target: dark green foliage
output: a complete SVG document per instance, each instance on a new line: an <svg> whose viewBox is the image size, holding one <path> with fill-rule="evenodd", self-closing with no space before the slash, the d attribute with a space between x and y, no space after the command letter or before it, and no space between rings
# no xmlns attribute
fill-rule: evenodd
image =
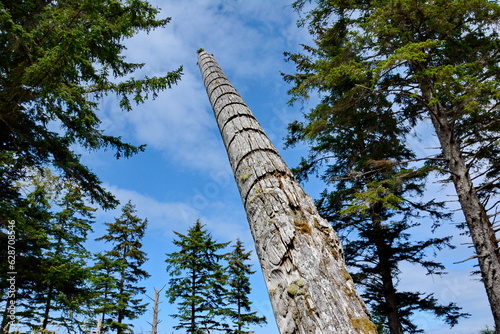
<svg viewBox="0 0 500 334"><path fill-rule="evenodd" d="M170 18L157 19L159 11L146 1L103 0L21 1L1 0L0 5L0 203L1 239L5 239L6 223L12 220L16 222L17 278L17 314L27 322L42 328L50 321L76 323L71 317L79 315L75 308L83 309L80 297L86 290L85 281L89 278L84 259L88 254L81 246L88 230L88 217L83 201L84 195L104 208L112 208L118 204L115 198L102 187L99 178L80 162L80 157L73 152L76 145L90 151L104 148L113 150L117 158L130 156L143 150L144 146L136 146L123 142L120 137L111 136L102 130L98 113L101 99L108 95L116 95L124 112L131 110L134 103L141 103L175 84L183 73L181 67L160 77L135 78L133 73L145 64L129 63L123 55L125 40L140 32L165 27ZM73 195L61 195L55 203L43 187L34 186L26 195L15 183L50 165L74 190ZM4 267L7 261L1 261L2 274L7 272ZM0 279L0 286L4 292L6 282ZM55 211L54 206L60 206L61 212ZM34 305L40 306L35 312Z"/></svg>
<svg viewBox="0 0 500 334"><path fill-rule="evenodd" d="M4 0L0 3L0 105L0 159L4 162L5 155L15 151L15 157L11 156L14 165L40 167L50 164L77 183L83 191L102 206L108 208L117 204L113 196L102 188L96 175L81 163L71 147L76 144L90 150L109 148L115 150L116 157L127 157L143 150L144 146L135 146L125 143L118 137L110 136L100 129L100 120L97 114L100 98L113 93L119 97L121 109L128 110L132 109L132 102L141 103L150 96L154 98L159 91L170 87L180 79L182 68L169 72L165 76L139 79L130 76L145 64L128 63L122 54L125 40L138 32L164 27L170 19L156 19L159 10L142 0L126 1L114 0L98 1L90 0L30 1ZM18 170L13 165L3 164L0 177L3 182Z"/></svg>
<svg viewBox="0 0 500 334"><path fill-rule="evenodd" d="M391 331L398 327L405 333L418 333L423 331L414 324L412 317L416 312L428 312L439 318L452 327L457 324L459 319L470 315L460 312L461 308L454 303L441 305L433 294L409 291L401 291L398 287L400 273L399 264L404 261L424 267L428 274L439 275L443 274L444 267L439 263L431 259L426 253L449 247L449 238L433 238L422 241L415 241L407 231L416 225L410 225L405 222L390 222L368 227L372 222L368 221L360 225L351 226L351 235L343 237L346 262L352 273L353 280L361 287L361 295L369 306L379 328ZM345 233L346 227L337 222L335 225L340 231Z"/></svg>
<svg viewBox="0 0 500 334"><path fill-rule="evenodd" d="M449 237L428 239L424 241L412 241L408 231L418 225L424 214L430 215L435 221L434 229L438 227L440 221L448 216L441 212L443 204L435 201L419 202L424 190L424 180L432 168L409 166L415 155L405 147L403 135L408 131L395 118L385 99L372 100L355 108L332 105L333 97L324 92L325 96L321 103L308 114L306 123L292 123L289 128L288 146L302 140L311 144L310 154L294 171L298 178L304 180L311 174L322 173L321 178L334 190L325 190L317 204L321 214L330 221L343 240L347 263L352 270L355 282L366 288L363 296L372 309L375 321L379 321L381 328L391 328L393 334L404 330L411 333L417 332L409 317L411 313L403 310L424 305L424 298L434 298L418 293L398 292L399 263L405 261L421 265L431 274L440 274L444 268L438 263L427 258L426 251L451 247ZM459 308L454 305L442 306L434 302L435 309L428 307L424 310L437 313L452 325L456 324L456 319L465 315L458 312ZM400 300L404 294L413 295L414 299ZM403 302L409 303L403 308Z"/></svg>
<svg viewBox="0 0 500 334"><path fill-rule="evenodd" d="M60 179L52 175L49 170L44 170L43 174L33 173L29 184L18 186L28 192L15 224L16 240L16 284L17 288L16 299L18 322L27 324L30 329L46 329L49 325L61 327L74 331L82 323L79 319L83 309L82 305L90 296L87 281L91 273L85 261L89 254L83 246L91 229L93 209L85 204L85 199L79 187L69 181ZM4 315L3 324L7 321Z"/></svg>
<svg viewBox="0 0 500 334"><path fill-rule="evenodd" d="M329 220L340 234L344 247L347 265L351 268L354 281L365 288L362 296L371 307L375 322L379 320L381 328L393 327L391 334L402 330L409 333L419 332L411 321L412 310L416 308L435 313L451 325L456 324L457 319L466 315L458 312L459 308L452 304L441 307L431 295L398 291L399 263L403 261L421 265L431 274L441 274L444 267L426 256L426 252L451 246L449 237L428 239L424 241L416 241L411 239L409 232L412 228L419 226L424 213L430 214L435 220L435 229L446 215L439 212L443 205L434 201L422 202L418 201L423 189L422 181L428 173L428 168L412 169L407 167L408 163L401 158L412 158L399 143L398 139L379 133L378 122L370 122L347 126L348 121L355 123L357 113L351 118L331 115L329 120L312 142L312 155L297 169L298 175L305 176L314 169L318 169L323 162L326 166L321 177L334 189L324 191L321 198L317 203L321 214ZM405 294L414 298L404 298Z"/></svg>
<svg viewBox="0 0 500 334"><path fill-rule="evenodd" d="M103 318L103 325L106 330L112 330L119 334L131 331L131 324L125 323L126 320L132 320L145 313L147 304L142 303L142 299L136 296L145 293L145 288L138 286L139 281L151 276L140 267L147 261L146 253L141 250L142 246L141 240L144 236L147 225L147 219L143 220L136 216L135 206L129 201L122 209L122 215L112 223L106 223L108 234L96 239L108 242L112 245L112 249L96 256L96 263L94 267L95 275L93 282L95 292L98 299L95 311Z"/></svg>
<svg viewBox="0 0 500 334"><path fill-rule="evenodd" d="M79 313L80 307L90 296L87 284L90 272L86 262L90 253L84 248L84 243L87 239L87 235L91 228L93 208L86 206L80 189L73 185L68 187L65 193L61 194L61 198L54 204L62 210L56 213L53 218L52 228L49 232L49 242L54 245L43 255L41 271L39 273L44 279L39 289L41 293L36 296L36 303L42 303L43 319L41 328L45 329L50 323L70 326L76 319L75 315ZM59 311L58 317L54 318L51 313Z"/></svg>
<svg viewBox="0 0 500 334"><path fill-rule="evenodd" d="M220 321L220 317L224 312L226 304L225 300L227 276L221 263L225 255L218 253L230 243L217 243L204 227L199 220L188 230L187 235L175 232L179 239L172 241L180 250L166 255L167 271L172 278L169 282L170 286L166 293L170 303L177 302L178 312L173 317L177 318L179 322L175 329L185 329L187 333L198 334L229 327L224 323Z"/></svg>
<svg viewBox="0 0 500 334"><path fill-rule="evenodd" d="M320 92L320 103L306 114L305 122L295 122L289 125L288 146L302 141L310 144L310 153L293 172L304 181L310 174L318 174L330 187L321 194L318 204L321 214L330 220L343 239L347 263L352 267L354 280L365 287L364 297L371 306L376 320L393 333L419 331L411 322L412 307L434 313L452 326L463 316L456 305L440 306L431 294L397 291L398 263L404 261L422 265L429 273L440 274L444 268L426 255L433 249L437 250L451 246L449 237L433 238L417 242L408 234L427 216L434 219L433 231L447 215L443 203L434 200L422 201L426 179L431 171L444 171L445 166L442 156L418 157L406 142L413 136L416 126L425 120L423 114L431 103L449 103L452 94L432 101L421 95L418 88L424 75L431 75L431 69L419 73L414 64L422 61L434 68L432 74L441 86L453 77L459 82L458 69L468 67L445 61L446 57L458 52L432 40L438 32L426 32L428 22L434 22L430 29L444 29L449 33L442 38L459 38L451 28L459 24L449 12L483 15L489 12L492 16L497 9L490 3L479 9L470 3L464 6L457 1L426 2L422 1L317 1L315 8L308 12L301 23L308 26L315 39L316 46L304 46L305 54L286 54L288 59L296 64L298 74L284 75L284 79L294 85L290 92L291 102L308 99L311 91ZM490 101L483 104L485 132L496 138L491 132L498 125L495 104L487 106ZM485 159L475 166L486 166L486 160L493 162L485 171L494 171L495 158L480 154L470 163ZM492 87L498 85L484 75L486 89L481 93L494 98ZM460 95L473 105L472 100L479 96L466 87ZM482 148L496 156L494 142L486 140ZM459 117L468 107L461 111L450 107L459 127ZM413 35L397 30L405 25L413 30ZM307 1L296 1L294 5L300 11ZM463 35L467 35L467 25L461 25L459 29ZM465 153L479 147L464 145ZM467 80L474 80L466 76L461 83L468 87ZM491 177L489 187L498 181ZM404 21L401 25L391 23L399 20ZM444 75L450 69L454 74ZM485 53L482 60L489 61Z"/></svg>
<svg viewBox="0 0 500 334"><path fill-rule="evenodd" d="M2 220L1 241L1 245L7 245L7 239L9 231L7 227L8 222L12 221L14 230L16 255L14 268L18 274L15 276L16 282L16 290L15 298L10 298L7 293L9 286L7 279L11 276L6 274L11 271L7 259L7 252L0 252L2 275L0 282L2 302L2 328L4 328L9 321L6 307L10 304L10 300L14 300L17 308L16 316L17 316L16 322L24 322L28 321L33 317L29 311L24 312L24 307L29 307L34 297L33 293L40 280L41 276L37 274L41 269L44 252L51 246L48 241L48 237L46 231L50 225L51 212L49 210L48 204L43 196L43 192L38 189L29 194L26 198L19 197L14 203L21 206L7 208L10 214Z"/></svg>
<svg viewBox="0 0 500 334"><path fill-rule="evenodd" d="M113 322L112 318L114 311L116 314L117 305L116 301L118 297L119 285L118 273L126 266L121 259L112 258L101 253L99 253L94 256L94 264L92 268L92 275L89 281L93 291L93 295L90 304L91 312L89 312L90 323L95 327L97 323L96 318L101 318L102 332L105 333L109 330L110 324Z"/></svg>
<svg viewBox="0 0 500 334"><path fill-rule="evenodd" d="M490 330L488 326L485 327L487 328L480 331L479 330L479 334L495 334L495 331L491 329Z"/></svg>
<svg viewBox="0 0 500 334"><path fill-rule="evenodd" d="M225 315L231 319L234 325L230 332L236 334L248 334L253 332L244 330L248 325L255 324L262 324L266 323L266 318L257 316L257 312L251 312L251 303L249 296L251 291L250 280L250 276L256 272L251 270L251 264L249 264L251 252L246 252L243 243L238 239L233 247L233 251L227 256L228 266L226 270L228 277L228 286L227 297L228 306Z"/></svg>
<svg viewBox="0 0 500 334"><path fill-rule="evenodd" d="M415 125L422 121L435 106L445 111L453 127L454 137L471 169L480 180L478 184L479 193L484 200L492 200L492 195L497 193L500 150L497 144L500 128L499 118L500 82L498 23L500 16L500 6L497 2L484 0L469 1L443 0L430 2L424 1L313 1L301 0L294 3L296 10L302 10L307 2L314 2L318 5L306 15L301 24L307 25L316 42L316 46L304 46L305 54L287 54L287 58L297 65L298 74L283 76L295 86L290 91L292 101L306 99L311 91L320 91L329 109L325 112L354 112L369 105L383 106L391 119L373 117L376 122L387 122L385 126L391 132L408 138ZM436 163L440 167L446 168L445 161L427 157L429 163ZM315 118L313 125L317 127L321 126Z"/></svg>

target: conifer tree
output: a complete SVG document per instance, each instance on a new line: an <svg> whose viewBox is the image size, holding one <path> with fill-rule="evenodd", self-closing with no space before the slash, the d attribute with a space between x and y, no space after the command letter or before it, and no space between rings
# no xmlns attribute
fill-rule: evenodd
<svg viewBox="0 0 500 334"><path fill-rule="evenodd" d="M500 329L500 254L495 217L498 215L499 173L499 98L500 78L498 45L500 40L497 27L500 20L500 6L497 2L485 0L471 1L448 0L432 1L414 0L376 1L298 0L292 5L301 12L307 3L314 2L315 6L305 14L301 24L307 25L316 45L304 45L304 54L287 54L296 65L298 73L284 77L295 85L290 91L293 100L307 99L311 91L320 91L324 115L334 115L337 111L364 108L372 101L378 104L382 101L391 117L385 126L408 140L422 126L433 127L442 154L427 154L415 157L439 168L453 184L475 249L472 258L477 259L495 322L497 333ZM311 122L311 129L320 129L327 124L323 117Z"/></svg>
<svg viewBox="0 0 500 334"><path fill-rule="evenodd" d="M415 308L436 314L452 327L460 317L465 316L455 304L440 305L431 294L398 291L397 284L399 280L399 264L404 261L423 266L429 274L441 274L445 268L425 254L430 251L450 247L450 237L429 238L425 240L412 240L411 229L420 225L420 221L426 213L434 220L434 230L448 215L443 212L443 204L434 200L422 201L426 177L433 169L428 167L418 168L409 163L415 159L415 154L404 145L404 136L407 131L394 116L389 103L384 97L373 96L355 107L343 104L332 105L331 101L339 92L333 88L307 116L306 123L293 122L289 127L288 146L303 141L310 144L310 154L295 170L296 176L303 180L321 171L321 177L330 187L322 193L318 205L321 214L330 221L343 240L347 264L352 270L354 281L365 288L363 296L372 309L373 314L380 327L388 329L391 334L414 333L418 331L410 316ZM344 86L354 85L348 78L344 78Z"/></svg>
<svg viewBox="0 0 500 334"><path fill-rule="evenodd" d="M48 207L43 203L43 192L35 190L28 197L15 183L29 176L29 172L49 166L63 178L71 180L80 187L80 191L104 208L114 208L118 203L113 195L103 187L98 177L83 164L74 149L75 145L90 151L106 148L114 150L116 158L128 157L144 150L144 146L126 143L118 136L111 135L101 128L102 121L99 115L100 101L106 95L116 95L120 101L119 109L130 111L135 103L139 104L177 83L182 75L182 67L157 77L137 77L134 72L145 65L128 61L124 55L125 40L140 32L165 27L170 21L169 17L158 18L159 10L146 1L42 0L11 1L0 1L0 233L0 243L6 244L8 221L16 221L16 241L18 274L16 278L18 315L30 318L33 314L22 311L30 307L35 287L43 253L51 247L47 233L50 222ZM2 253L0 289L5 290L7 277ZM2 328L7 322L7 311L3 309Z"/></svg>
<svg viewBox="0 0 500 334"><path fill-rule="evenodd" d="M89 253L84 246L88 233L91 229L94 209L85 204L85 198L79 187L70 181L61 179L51 173L47 168L39 172L32 171L29 183L17 185L29 193L26 196L26 209L31 208L37 215L30 219L29 215L22 215L16 224L16 246L20 246L16 261L17 270L19 274L16 280L18 288L16 302L21 317L20 322L26 324L33 330L37 329L46 330L49 324L73 331L81 324L82 309L81 304L87 300L90 294L87 283L90 271L86 263ZM26 252L24 239L31 239L29 244L32 251Z"/></svg>
<svg viewBox="0 0 500 334"><path fill-rule="evenodd" d="M158 77L135 78L133 73L145 64L128 62L122 53L126 48L123 41L141 31L148 31L166 26L171 19L157 17L160 10L144 0L125 1L63 0L55 1L39 0L14 1L8 0L0 3L0 95L0 160L4 160L5 156L14 154L10 160L15 163L2 166L2 178L17 173L19 165L40 168L49 165L77 183L84 192L104 207L113 207L118 204L112 195L103 188L97 176L81 163L80 158L73 150L75 144L89 150L108 148L114 149L117 157L128 157L143 150L144 146L136 146L123 142L120 136L111 136L102 130L98 110L100 106L99 102L105 95L117 95L120 101L120 108L127 111L132 109L132 101L138 104L175 84L180 79L182 67ZM0 201L3 196L5 189L0 189ZM11 183L8 189L15 191Z"/></svg>
<svg viewBox="0 0 500 334"><path fill-rule="evenodd" d="M212 330L219 330L229 327L220 320L226 305L225 299L227 278L221 263L225 255L218 253L230 243L217 243L198 219L185 235L174 231L179 238L172 243L180 249L176 252L166 254L167 272L172 277L169 282L170 287L166 293L170 303L177 302L178 312L173 317L178 319L178 324L175 329L185 329L188 333L195 334L205 333Z"/></svg>
<svg viewBox="0 0 500 334"><path fill-rule="evenodd" d="M145 313L147 303L142 303L142 299L137 295L145 293L145 288L137 285L139 281L150 276L141 266L147 261L146 253L141 250L142 246L141 240L144 236L147 225L147 219L143 220L136 215L135 207L130 201L122 207L122 215L112 223L106 223L108 234L96 239L108 242L113 246L111 250L97 256L97 262L95 266L100 278L93 283L101 289L95 291L107 295L106 300L101 299L101 304L97 309L102 316L106 316L102 323L104 327L114 330L117 334L121 334L131 330L131 324L125 323L126 320L132 320Z"/></svg>
<svg viewBox="0 0 500 334"><path fill-rule="evenodd" d="M38 274L41 270L43 255L46 249L50 247L46 231L49 229L51 216L50 207L42 188L34 188L25 196L20 196L10 203L4 202L2 206L9 214L4 216L6 222L13 222L12 233L16 239L16 251L15 264L11 269L8 265L7 252L0 252L2 275L15 269L17 273L16 277L15 294L8 293L10 276L2 276L6 278L0 280L2 308L2 329L9 330L8 323L15 319L9 318L8 308L12 301L16 306L15 323L27 323L33 318L31 312L24 312L25 307L29 308L32 303L36 286L40 279ZM1 231L2 244L7 245L9 231L6 226ZM8 204L18 204L17 208Z"/></svg>
<svg viewBox="0 0 500 334"><path fill-rule="evenodd" d="M391 334L414 333L419 331L410 317L414 309L429 311L453 326L461 316L465 316L455 304L439 305L432 294L398 291L397 284L399 280L399 263L404 261L423 266L429 274L442 274L444 266L425 255L426 251L451 247L449 237L431 238L421 241L411 240L410 229L417 226L425 213L430 214L436 228L447 215L441 212L442 204L433 200L421 201L425 178L430 168L415 169L408 166L413 154L402 145L401 137L387 129L387 123L393 124L391 113L384 103L372 101L368 105L354 109L331 109L325 102L314 109L308 116L309 123L302 124L297 122L290 125L289 146L301 140L311 143L310 154L294 172L302 180L326 166L321 176L330 187L321 194L318 204L319 212L331 222L343 241L347 265L352 271L354 281L365 288L362 296L371 307L374 319L381 328L388 329ZM314 126L320 121L324 122L321 127Z"/></svg>
<svg viewBox="0 0 500 334"><path fill-rule="evenodd" d="M234 326L229 333L240 334L248 334L252 332L243 330L250 325L255 324L262 324L266 323L266 318L257 316L257 312L251 312L251 303L249 296L251 291L250 280L250 276L256 272L251 269L252 265L247 262L250 260L251 251L247 252L245 251L243 243L238 239L233 247L233 251L228 256L228 266L226 270L228 276L227 307L226 316L232 319Z"/></svg>
<svg viewBox="0 0 500 334"><path fill-rule="evenodd" d="M90 284L94 292L92 300L90 302L91 311L88 316L92 318L89 323L94 324L100 321L103 334L110 328L105 322L107 318L111 323L112 312L116 309L116 295L119 288L117 274L124 265L122 260L107 256L103 252L94 255L94 264L92 267L92 274L90 280ZM98 320L95 319L96 316Z"/></svg>
<svg viewBox="0 0 500 334"><path fill-rule="evenodd" d="M62 325L70 330L76 330L71 326L79 324L76 316L79 312L80 305L86 301L90 294L87 283L90 273L87 262L90 252L84 247L92 222L94 209L85 204L83 195L78 187L70 184L65 186L66 190L55 204L61 211L55 213L49 236L51 246L43 256L41 273L44 279L41 283L43 288L36 301L42 303L42 319L41 328L46 329L49 323ZM53 312L57 313L54 318Z"/></svg>

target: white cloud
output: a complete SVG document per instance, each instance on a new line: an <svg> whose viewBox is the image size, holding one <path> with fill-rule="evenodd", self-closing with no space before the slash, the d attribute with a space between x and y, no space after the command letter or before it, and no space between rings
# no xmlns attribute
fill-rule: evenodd
<svg viewBox="0 0 500 334"><path fill-rule="evenodd" d="M137 214L140 218L147 218L149 223L149 228L156 231L161 230L165 235L169 234L173 229L192 224L198 218L200 218L200 212L188 203L180 202L162 202L156 199L132 190L124 189L110 185L105 185L106 189L112 192L120 202L121 204L118 208L112 211L104 212L100 211L100 219L104 218L106 222L111 222L113 218L121 215L121 207L130 200L132 204L136 206Z"/></svg>
<svg viewBox="0 0 500 334"><path fill-rule="evenodd" d="M114 101L107 100L102 106L106 111L103 118L103 128L112 133L127 133L132 136L131 142L143 143L162 152L169 163L175 163L182 167L205 171L214 171L227 167L227 160L196 62L196 50L201 47L214 54L226 72L231 74L231 78L239 90L245 90L247 85L235 83L241 80L249 82L261 81L263 86L269 84L265 79L270 75L279 76L279 71L283 64L282 52L287 50L292 43L293 38L304 37L300 34L290 35L296 19L295 14L285 1L280 2L256 1L224 1L217 3L210 1L157 1L154 5L163 8L161 17L171 16L173 21L164 28L153 31L148 34L142 33L127 41L128 49L125 54L129 61L146 63L145 67L137 72L137 76L148 75L161 75L182 65L185 73L178 85L169 90L161 92L157 100L137 107L130 113L121 112Z"/></svg>
<svg viewBox="0 0 500 334"><path fill-rule="evenodd" d="M147 144L151 147L163 151L170 162L177 162L182 166L211 171L223 168L227 165L227 158L210 109L207 108L208 104L205 100L206 93L194 79L190 73L186 73L183 79L175 89L165 92L155 101L146 105L137 112L130 114L129 119L134 129L134 133L138 140Z"/></svg>
<svg viewBox="0 0 500 334"><path fill-rule="evenodd" d="M241 204L237 205L219 198L228 188L227 181L220 174L216 176L202 186L194 189L191 197L184 201L161 201L155 198L128 189L124 189L111 185L105 185L106 189L112 192L121 203L117 209L105 212L99 211L97 221L110 222L121 215L121 207L130 200L135 206L139 217L148 219L148 229L153 234L159 234L169 238L173 236L173 231L184 233L198 218L216 238L222 242L227 241L233 241L239 238L248 245L253 243L246 218ZM221 181L217 182L217 176Z"/></svg>
<svg viewBox="0 0 500 334"><path fill-rule="evenodd" d="M398 289L405 291L419 291L425 293L434 293L435 298L437 298L441 304L455 303L462 308L461 312L470 313L471 317L467 319L461 319L456 327L449 329L449 326L429 313L416 313L414 319L415 323L427 333L441 333L445 330L447 333L466 334L477 333L488 325L492 326L493 320L490 312L484 312L488 302L483 284L479 281L477 276L473 278L470 274L471 269L466 266L450 265L447 266L448 275L438 276L432 276L426 275L425 269L404 262L400 267L403 272Z"/></svg>

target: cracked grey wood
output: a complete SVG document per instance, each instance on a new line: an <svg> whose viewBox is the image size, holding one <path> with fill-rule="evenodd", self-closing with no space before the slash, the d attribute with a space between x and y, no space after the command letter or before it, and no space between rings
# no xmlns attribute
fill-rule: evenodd
<svg viewBox="0 0 500 334"><path fill-rule="evenodd" d="M198 63L235 177L245 209L277 323L281 334L330 333L376 333L375 326L369 321L369 313L364 303L358 296L353 282L346 270L340 241L329 223L319 216L311 198L304 192L252 113L212 56L203 51L198 54Z"/></svg>

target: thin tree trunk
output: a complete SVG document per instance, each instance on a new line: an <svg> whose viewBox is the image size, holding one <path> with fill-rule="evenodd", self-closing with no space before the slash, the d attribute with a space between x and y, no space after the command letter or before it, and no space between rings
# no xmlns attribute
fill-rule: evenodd
<svg viewBox="0 0 500 334"><path fill-rule="evenodd" d="M241 302L238 298L237 310L238 314L238 332L236 333L240 334L242 330L242 323L241 306Z"/></svg>
<svg viewBox="0 0 500 334"><path fill-rule="evenodd" d="M154 292L155 290L155 295L154 299L148 297L153 300L154 303L153 308L153 318L152 323L150 323L152 327L151 334L157 334L157 327L159 322L160 322L158 318L159 312L159 305L161 302L159 301L160 297L160 292L164 289L157 290L155 287Z"/></svg>
<svg viewBox="0 0 500 334"><path fill-rule="evenodd" d="M44 310L44 315L42 323L42 329L46 329L48 325L49 318L51 307L51 302L53 295L53 288L49 286L49 290L47 294L47 299Z"/></svg>
<svg viewBox="0 0 500 334"><path fill-rule="evenodd" d="M453 129L443 108L437 103L430 106L430 116L440 143L443 154L448 164L449 171L457 193L458 197L475 249L478 260L482 278L486 291L492 312L497 333L500 333L500 256L498 242L494 230L483 205L480 200L461 152L460 146L455 137ZM432 90L423 85L422 92L429 102L433 99Z"/></svg>
<svg viewBox="0 0 500 334"><path fill-rule="evenodd" d="M125 317L125 312L124 308L126 308L128 304L128 300L125 300L120 308L117 309L117 321L118 325L117 330L117 334L123 334L124 330L123 326L123 322ZM125 288L126 274L126 268L122 266L120 274L120 281L118 285L118 296L123 296ZM129 247L125 246L123 249L122 254L122 258L121 258L128 267L127 260L127 255L129 251Z"/></svg>
<svg viewBox="0 0 500 334"><path fill-rule="evenodd" d="M153 314L152 327L151 334L157 334L158 317L159 309L159 291L155 290L155 296L154 301Z"/></svg>
<svg viewBox="0 0 500 334"><path fill-rule="evenodd" d="M100 331L102 331L103 326L105 328L105 321L106 313L104 310L101 315L101 322L99 326L99 319L98 322L98 326ZM107 289L104 295L104 300L108 300L108 296ZM108 287L105 288L108 289Z"/></svg>
<svg viewBox="0 0 500 334"><path fill-rule="evenodd" d="M387 239L381 234L385 234L380 221L378 218L372 218L373 224L377 229L376 242L375 240L376 251L379 263L379 271L382 281L383 294L384 296L386 307L386 314L388 321L388 325L390 334L403 334L400 316L399 315L396 291L393 280L393 274L391 270L392 267L390 259L391 255L390 248L387 244Z"/></svg>
<svg viewBox="0 0 500 334"><path fill-rule="evenodd" d="M201 50L197 58L202 75L230 161L245 209L278 326L281 334L332 333L376 333L376 328L369 319L369 313L364 303L358 296L353 282L346 269L341 244L330 224L320 216L310 197L306 195L251 112L211 55Z"/></svg>
<svg viewBox="0 0 500 334"><path fill-rule="evenodd" d="M384 263L381 260L381 274L383 285L383 291L386 304L387 308L386 314L388 318L388 322L389 330L390 334L402 334L403 332L400 319L397 305L396 292L394 285L393 280L392 274L389 267L383 267Z"/></svg>
<svg viewBox="0 0 500 334"><path fill-rule="evenodd" d="M196 334L198 333L198 329L196 325L196 306L194 302L195 298L196 284L196 279L195 272L196 271L192 270L191 285L192 292L191 309L191 332Z"/></svg>
<svg viewBox="0 0 500 334"><path fill-rule="evenodd" d="M96 330L96 334L101 334L102 322L103 324L104 318L104 314L103 316L98 318L98 320Z"/></svg>
<svg viewBox="0 0 500 334"><path fill-rule="evenodd" d="M123 325L124 315L124 309L122 309L126 306L123 306L117 309L117 325L118 323L117 330L117 334L122 334L124 330L122 326ZM124 269L122 269L119 286L118 296L122 296L124 292L125 280L125 274ZM126 301L124 304L126 305Z"/></svg>

